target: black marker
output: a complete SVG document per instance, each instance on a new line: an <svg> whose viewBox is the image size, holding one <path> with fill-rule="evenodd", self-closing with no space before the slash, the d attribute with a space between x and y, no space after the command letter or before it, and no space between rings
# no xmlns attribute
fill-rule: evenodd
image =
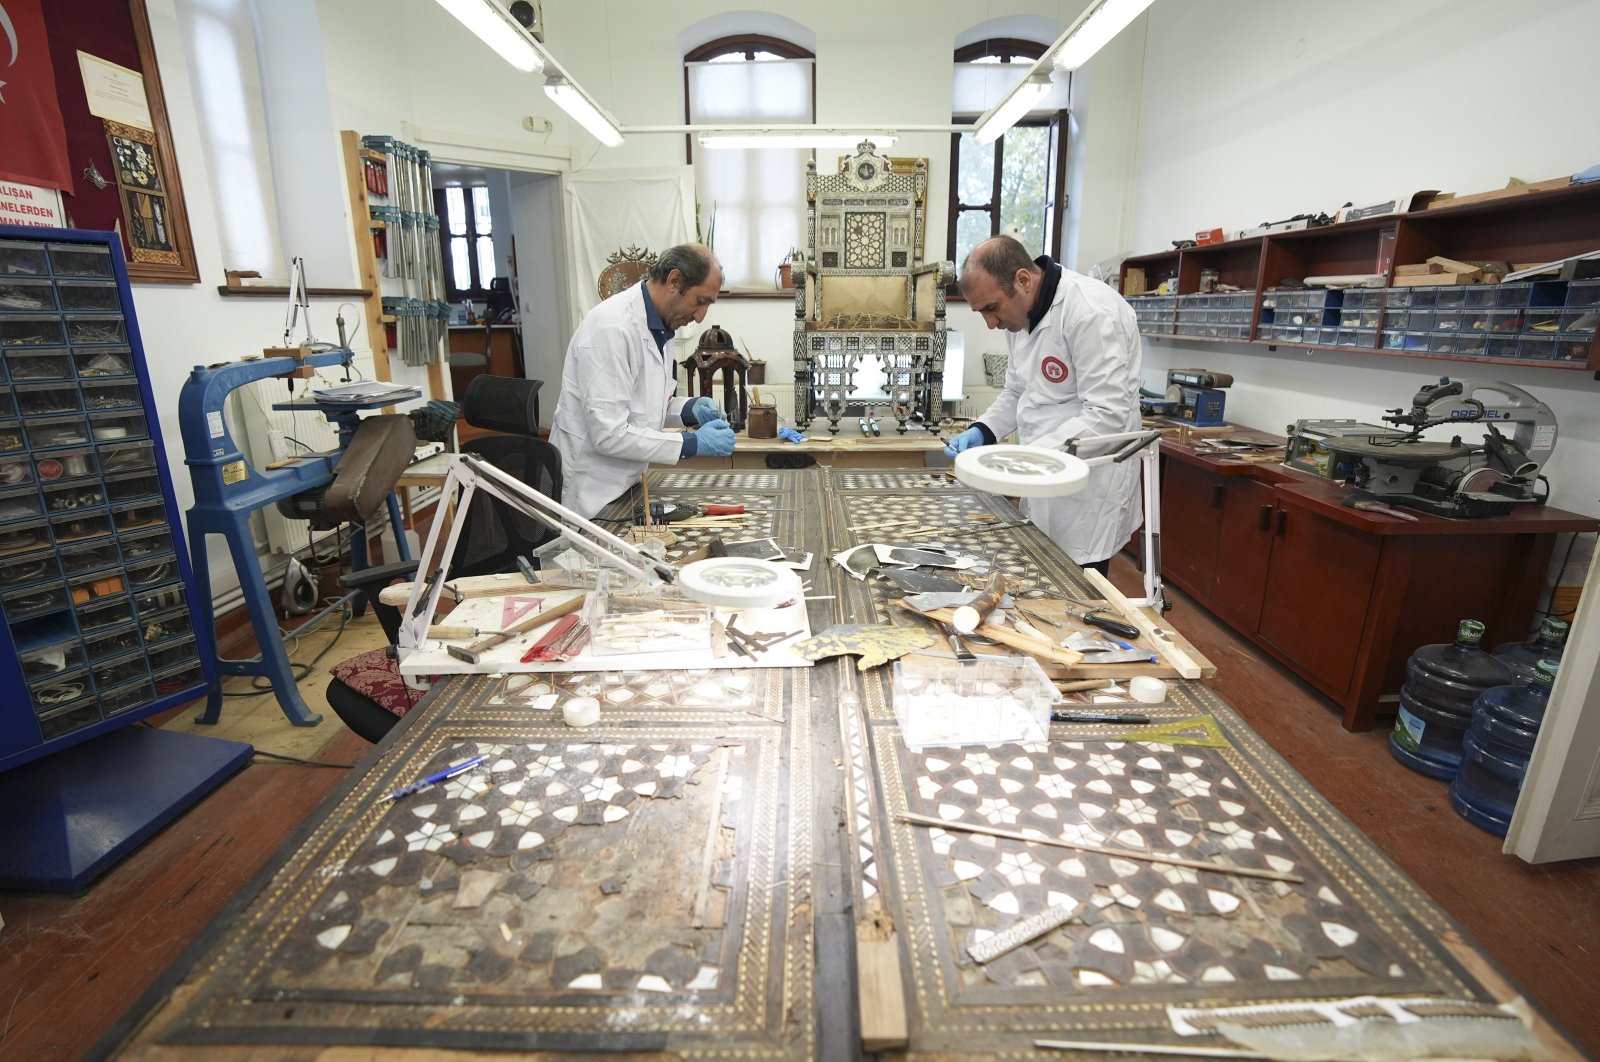
<svg viewBox="0 0 1600 1062"><path fill-rule="evenodd" d="M1149 715L1087 712L1051 711L1052 722L1073 723L1120 723L1146 725L1152 723Z"/></svg>

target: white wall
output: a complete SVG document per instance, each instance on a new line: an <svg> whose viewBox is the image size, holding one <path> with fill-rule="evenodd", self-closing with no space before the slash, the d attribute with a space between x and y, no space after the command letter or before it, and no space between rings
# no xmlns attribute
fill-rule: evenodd
<svg viewBox="0 0 1600 1062"><path fill-rule="evenodd" d="M1504 186L1510 176L1532 181L1570 174L1598 162L1595 136L1576 131L1600 129L1600 99L1589 78L1593 40L1600 39L1600 3L1577 0L1510 6L1488 0L1417 0L1401 5L1364 0L1332 4L1280 4L1235 0L1188 4L1166 1L1151 8L1147 21L1129 245L1136 254L1158 251L1199 229L1243 229L1261 222L1427 188L1469 193ZM1236 382L1227 397L1229 419L1276 432L1300 418L1350 418L1371 422L1439 376L1506 380L1530 391L1555 409L1561 434L1548 471L1557 507L1600 515L1600 385L1579 371L1283 349L1162 339L1145 343L1145 384L1158 386L1167 368L1194 365L1234 374Z"/></svg>

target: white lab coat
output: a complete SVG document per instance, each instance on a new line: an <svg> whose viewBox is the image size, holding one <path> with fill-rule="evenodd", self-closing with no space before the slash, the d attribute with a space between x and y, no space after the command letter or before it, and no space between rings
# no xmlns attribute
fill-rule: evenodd
<svg viewBox="0 0 1600 1062"><path fill-rule="evenodd" d="M979 420L1002 439L1015 430L1022 444L1054 448L1069 438L1139 430L1141 422L1138 396L1142 355L1136 317L1128 303L1107 285L1064 268L1051 305L1033 332L1007 333L1008 364L1004 388ZM1024 499L1023 512L1079 564L1095 563L1116 554L1142 521L1139 460L1094 467L1082 491L1063 498ZM1083 449L1080 456L1094 456L1095 450Z"/></svg>
<svg viewBox="0 0 1600 1062"><path fill-rule="evenodd" d="M687 399L673 396L675 383L671 356L659 349L647 326L642 283L608 298L585 315L567 348L560 394L553 417L550 441L559 449L562 462L563 504L585 516L592 516L638 481L647 463L676 464L682 449L682 433L662 430L669 417L680 414Z"/></svg>

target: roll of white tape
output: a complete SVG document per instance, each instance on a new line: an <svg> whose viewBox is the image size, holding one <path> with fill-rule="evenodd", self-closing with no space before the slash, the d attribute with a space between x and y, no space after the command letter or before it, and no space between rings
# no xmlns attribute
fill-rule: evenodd
<svg viewBox="0 0 1600 1062"><path fill-rule="evenodd" d="M1149 676L1136 676L1131 679L1129 683L1130 692L1134 699L1141 703L1154 704L1162 703L1166 699L1167 685L1163 680Z"/></svg>
<svg viewBox="0 0 1600 1062"><path fill-rule="evenodd" d="M600 714L600 705L597 699L592 697L579 697L567 701L563 708L563 716L567 725L574 727L586 727L596 722Z"/></svg>

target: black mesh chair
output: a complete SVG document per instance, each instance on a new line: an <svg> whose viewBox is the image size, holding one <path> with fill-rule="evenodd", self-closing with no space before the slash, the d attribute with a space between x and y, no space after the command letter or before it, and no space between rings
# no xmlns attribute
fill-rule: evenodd
<svg viewBox="0 0 1600 1062"><path fill-rule="evenodd" d="M559 500L562 488L559 450L552 444L537 437L540 381L500 377L481 376L473 380L462 401L463 416L470 425L504 434L477 437L461 445L462 452L476 455L552 499ZM543 524L511 509L485 493L475 494L459 537L451 565L451 575L481 575L515 570L518 555L533 560L532 553L555 535Z"/></svg>
<svg viewBox="0 0 1600 1062"><path fill-rule="evenodd" d="M400 609L379 602L379 591L396 579L413 577L419 562L412 560L351 573L340 580L345 586L362 591L388 638L389 646L336 664L327 691L328 704L348 727L371 742L379 741L422 694L401 684L392 653L401 620ZM461 452L475 454L551 498L560 498L562 482L559 451L551 444L536 437L539 381L481 375L472 381L462 401L463 416L470 425L503 434L476 437L461 446ZM516 558L523 555L533 562L533 551L554 537L556 532L484 493L476 493L465 517L450 566L450 577L492 574L517 570Z"/></svg>

